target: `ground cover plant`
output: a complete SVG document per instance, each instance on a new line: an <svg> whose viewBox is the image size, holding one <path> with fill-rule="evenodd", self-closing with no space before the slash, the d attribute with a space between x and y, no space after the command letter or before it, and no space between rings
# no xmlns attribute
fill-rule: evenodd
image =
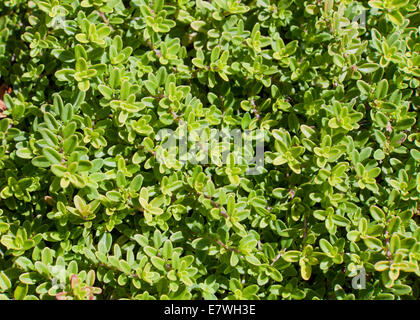
<svg viewBox="0 0 420 320"><path fill-rule="evenodd" d="M420 297L420 201L420 136L419 127L420 35L419 0L293 0L213 0L3 0L0 5L0 299L416 299ZM186 143L167 147L173 137ZM240 135L242 145L234 139L233 130ZM225 140L215 139L223 132Z"/></svg>

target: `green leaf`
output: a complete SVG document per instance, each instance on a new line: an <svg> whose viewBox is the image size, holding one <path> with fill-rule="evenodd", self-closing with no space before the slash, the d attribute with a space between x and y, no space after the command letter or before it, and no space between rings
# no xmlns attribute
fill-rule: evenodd
<svg viewBox="0 0 420 320"><path fill-rule="evenodd" d="M390 11L392 12L387 12L387 16L392 23L396 25L401 25L404 21L404 17L401 13L400 11Z"/></svg>
<svg viewBox="0 0 420 320"><path fill-rule="evenodd" d="M374 155L374 159L379 160L383 160L385 158L385 154L384 153L381 149L377 149L376 151L375 149Z"/></svg>
<svg viewBox="0 0 420 320"><path fill-rule="evenodd" d="M101 253L106 254L110 251L112 244L112 237L110 233L106 233L106 231L102 236L98 243L98 249Z"/></svg>
<svg viewBox="0 0 420 320"><path fill-rule="evenodd" d="M374 237L365 237L363 240L366 246L371 249L375 250L379 250L382 249L383 246L381 241L378 239Z"/></svg>
<svg viewBox="0 0 420 320"><path fill-rule="evenodd" d="M211 54L210 60L212 63L216 62L217 58L218 59L220 55L220 48L221 47L217 46L212 49Z"/></svg>
<svg viewBox="0 0 420 320"><path fill-rule="evenodd" d="M375 115L375 119L377 123L379 126L384 128L387 127L389 120L382 112L377 112Z"/></svg>
<svg viewBox="0 0 420 320"><path fill-rule="evenodd" d="M63 132L63 139L66 139L75 133L77 126L75 122L70 122L64 127Z"/></svg>
<svg viewBox="0 0 420 320"><path fill-rule="evenodd" d="M101 84L101 85L98 86L98 89L100 92L105 98L106 99L111 100L113 96L113 90L109 87Z"/></svg>
<svg viewBox="0 0 420 320"><path fill-rule="evenodd" d="M33 157L33 155L31 151L27 148L21 148L16 151L16 155L20 158L25 159L32 159Z"/></svg>
<svg viewBox="0 0 420 320"><path fill-rule="evenodd" d="M387 79L382 79L378 84L376 88L375 93L376 99L383 99L387 95L388 89L388 83Z"/></svg>
<svg viewBox="0 0 420 320"><path fill-rule="evenodd" d="M21 284L17 286L14 291L14 299L17 300L23 300L26 296L28 292L28 285Z"/></svg>
<svg viewBox="0 0 420 320"><path fill-rule="evenodd" d="M11 288L11 282L10 280L3 271L0 271L0 288L1 292L5 292L7 290Z"/></svg>
<svg viewBox="0 0 420 320"><path fill-rule="evenodd" d="M154 256L152 256L151 259L152 264L159 270L161 271L165 271L165 260L161 258Z"/></svg>
<svg viewBox="0 0 420 320"><path fill-rule="evenodd" d="M320 239L319 243L321 250L331 256L335 255L334 254L334 248L328 241L324 239Z"/></svg>
<svg viewBox="0 0 420 320"><path fill-rule="evenodd" d="M82 81L78 82L78 86L79 90L82 90L80 91L85 92L89 90L90 86L90 82L87 80Z"/></svg>
<svg viewBox="0 0 420 320"><path fill-rule="evenodd" d="M357 80L357 82L356 83L358 88L361 93L367 96L370 94L371 88L369 84L362 80Z"/></svg>
<svg viewBox="0 0 420 320"><path fill-rule="evenodd" d="M74 70L72 69L63 69L55 72L55 77L60 81L72 81L73 79L74 74Z"/></svg>
<svg viewBox="0 0 420 320"><path fill-rule="evenodd" d="M19 276L19 280L24 284L31 285L37 284L36 283L40 278L41 277L38 273L34 272L26 272L28 273L24 273Z"/></svg>
<svg viewBox="0 0 420 320"><path fill-rule="evenodd" d="M413 149L409 151L411 152L410 153L413 158L417 161L420 161L420 151L416 150L417 149Z"/></svg>
<svg viewBox="0 0 420 320"><path fill-rule="evenodd" d="M51 167L51 171L57 176L59 177L63 177L66 172L67 172L67 168L65 166L58 164L53 164Z"/></svg>
<svg viewBox="0 0 420 320"><path fill-rule="evenodd" d="M64 151L68 154L70 154L74 151L77 146L78 142L77 136L73 135L69 137L63 142L63 147Z"/></svg>
<svg viewBox="0 0 420 320"><path fill-rule="evenodd" d="M168 259L172 257L173 249L172 242L169 240L167 240L164 242L162 254L165 259Z"/></svg>
<svg viewBox="0 0 420 320"><path fill-rule="evenodd" d="M375 63L364 63L358 67L358 71L359 71L365 74L374 72L375 71L379 69L379 65Z"/></svg>
<svg viewBox="0 0 420 320"><path fill-rule="evenodd" d="M47 157L43 156L38 156L34 158L31 161L34 166L37 167L45 168L50 166L51 164Z"/></svg>
<svg viewBox="0 0 420 320"><path fill-rule="evenodd" d="M290 250L283 254L282 257L285 261L290 262L298 262L301 255L301 252L293 250Z"/></svg>
<svg viewBox="0 0 420 320"><path fill-rule="evenodd" d="M44 156L50 163L51 164L60 164L62 160L62 158L60 154L55 150L49 147L44 147L46 148L43 148L42 152Z"/></svg>
<svg viewBox="0 0 420 320"><path fill-rule="evenodd" d="M93 167L92 162L91 162L87 160L80 160L78 163L78 172L83 172L91 170Z"/></svg>
<svg viewBox="0 0 420 320"><path fill-rule="evenodd" d="M302 279L306 280L306 281L310 279L312 272L312 268L310 264L308 263L302 263L300 268L301 272Z"/></svg>
<svg viewBox="0 0 420 320"><path fill-rule="evenodd" d="M54 148L54 147L58 145L58 140L54 134L48 129L46 128L44 128L39 131L41 134L43 138L50 146Z"/></svg>
<svg viewBox="0 0 420 320"><path fill-rule="evenodd" d="M374 205L370 207L370 212L372 216L375 220L379 222L383 222L385 219L385 213L378 207Z"/></svg>
<svg viewBox="0 0 420 320"><path fill-rule="evenodd" d="M6 233L9 229L9 225L7 223L1 222L0 223L0 234L2 233Z"/></svg>
<svg viewBox="0 0 420 320"><path fill-rule="evenodd" d="M245 258L250 264L255 265L257 266L261 264L261 262L253 255L248 255L246 256L245 257Z"/></svg>
<svg viewBox="0 0 420 320"><path fill-rule="evenodd" d="M411 287L407 285L403 284L395 284L391 289L391 290L394 294L398 296L405 295L409 295L412 291Z"/></svg>

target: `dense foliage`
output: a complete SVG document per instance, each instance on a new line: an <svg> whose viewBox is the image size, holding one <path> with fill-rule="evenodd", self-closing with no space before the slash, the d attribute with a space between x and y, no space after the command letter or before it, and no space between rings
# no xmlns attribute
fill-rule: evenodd
<svg viewBox="0 0 420 320"><path fill-rule="evenodd" d="M2 0L0 10L0 299L419 299L420 292L420 173L419 90L420 68L419 0L380 0L362 1L340 0L251 0L150 0ZM218 143L208 133L224 129L252 132L261 129L264 142L264 163L258 174L247 174L247 157L232 152L227 162L220 161L222 153L233 149L233 139ZM212 162L183 161L174 151L163 148L167 137L157 135L162 128L188 133L188 147L200 145L195 155L199 158L211 151ZM351 285L359 275L366 275L365 287ZM250 134L247 139L254 145L258 136ZM248 156L255 152L243 147Z"/></svg>

